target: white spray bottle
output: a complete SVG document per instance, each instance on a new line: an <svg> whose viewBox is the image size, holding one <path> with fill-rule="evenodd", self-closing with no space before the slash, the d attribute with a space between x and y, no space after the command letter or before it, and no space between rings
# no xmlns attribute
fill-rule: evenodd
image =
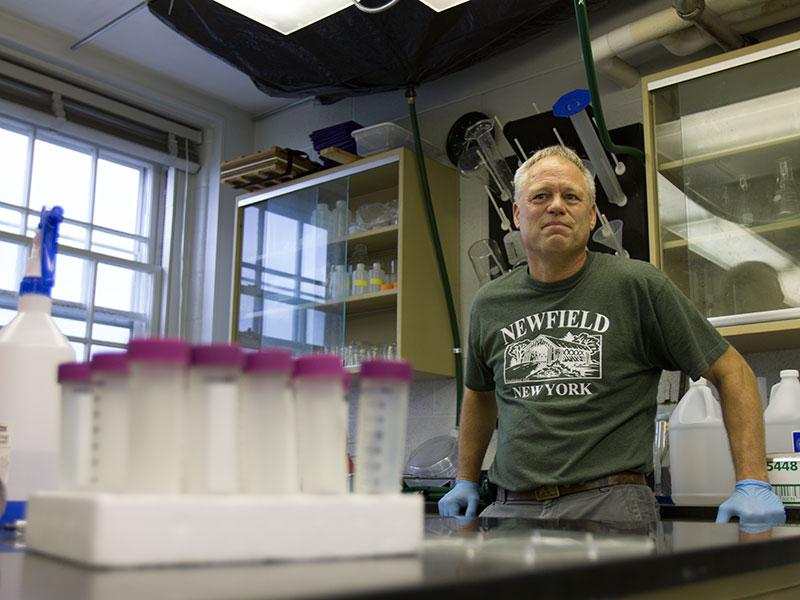
<svg viewBox="0 0 800 600"><path fill-rule="evenodd" d="M51 317L51 293L54 282L58 229L63 217L63 209L57 206L49 210L43 209L19 292L18 313L0 332L0 477L8 500L0 524L23 519L28 495L33 491L56 489L58 482L59 414L60 391L57 381L57 368L60 363L74 361L74 351Z"/></svg>

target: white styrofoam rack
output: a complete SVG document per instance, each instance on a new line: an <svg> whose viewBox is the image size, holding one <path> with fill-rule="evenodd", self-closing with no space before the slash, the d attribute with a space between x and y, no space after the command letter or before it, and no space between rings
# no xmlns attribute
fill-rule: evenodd
<svg viewBox="0 0 800 600"><path fill-rule="evenodd" d="M318 496L312 495L266 496L136 495L54 492L32 494L27 509L26 545L30 550L84 564L102 567L118 567L297 560L415 554L422 547L424 528L424 500L419 494Z"/></svg>

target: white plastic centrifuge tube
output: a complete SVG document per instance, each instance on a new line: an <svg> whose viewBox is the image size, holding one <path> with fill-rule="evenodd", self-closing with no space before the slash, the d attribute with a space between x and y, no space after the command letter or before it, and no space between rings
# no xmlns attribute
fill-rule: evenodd
<svg viewBox="0 0 800 600"><path fill-rule="evenodd" d="M250 494L291 494L299 491L295 403L291 385L293 362L291 354L288 350L273 348L247 354L241 382L240 408L241 442L240 471L242 492Z"/></svg>
<svg viewBox="0 0 800 600"><path fill-rule="evenodd" d="M91 371L87 363L64 363L58 366L58 380L61 390L61 425L59 467L59 489L69 491L84 490L89 487L91 477L92 449L92 398Z"/></svg>
<svg viewBox="0 0 800 600"><path fill-rule="evenodd" d="M187 493L236 493L239 488L239 381L244 361L244 354L238 346L226 344L213 344L192 347L188 394L185 404L184 419L185 428L184 443L184 488Z"/></svg>
<svg viewBox="0 0 800 600"><path fill-rule="evenodd" d="M344 371L341 357L334 355L317 354L298 357L295 363L293 384L295 396L299 470L301 492L314 494L343 494L347 492L347 405L344 394Z"/></svg>
<svg viewBox="0 0 800 600"><path fill-rule="evenodd" d="M129 342L128 353L131 389L136 390L136 402L130 402L128 472L124 490L133 493L179 493L181 484L181 463L183 440L183 425L182 421L186 373L190 355L190 347L183 341L171 339L136 339Z"/></svg>
<svg viewBox="0 0 800 600"><path fill-rule="evenodd" d="M385 360L372 360L361 364L361 394L359 400L355 474L355 492L367 494L400 494L405 449L409 388L412 377L411 364L405 361Z"/></svg>
<svg viewBox="0 0 800 600"><path fill-rule="evenodd" d="M129 406L131 401L129 387L129 369L127 357L124 353L98 353L93 356L91 363L94 396L93 405L93 424L94 428L92 482L92 489L101 492L120 492L124 489L127 476L129 433Z"/></svg>

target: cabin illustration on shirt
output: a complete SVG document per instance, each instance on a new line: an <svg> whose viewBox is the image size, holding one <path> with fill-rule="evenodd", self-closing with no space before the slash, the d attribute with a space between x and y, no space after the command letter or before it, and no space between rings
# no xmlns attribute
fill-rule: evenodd
<svg viewBox="0 0 800 600"><path fill-rule="evenodd" d="M602 336L583 332L576 335L569 332L561 338L539 333L534 339L517 341L506 346L504 354L504 375L506 384L572 379L602 379L601 357L602 353Z"/></svg>

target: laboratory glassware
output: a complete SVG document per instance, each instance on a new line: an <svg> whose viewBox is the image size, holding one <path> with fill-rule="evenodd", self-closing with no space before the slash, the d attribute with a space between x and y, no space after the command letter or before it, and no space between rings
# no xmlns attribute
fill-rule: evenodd
<svg viewBox="0 0 800 600"><path fill-rule="evenodd" d="M497 243L493 240L488 238L479 240L473 243L468 250L468 255L479 282L482 285L498 277L507 271L504 261Z"/></svg>
<svg viewBox="0 0 800 600"><path fill-rule="evenodd" d="M129 343L128 354L130 369L130 384L136 395L129 405L129 445L128 468L125 491L133 493L179 493L181 485L181 463L183 444L183 415L186 373L190 358L190 346L183 341L172 339L134 339Z"/></svg>
<svg viewBox="0 0 800 600"><path fill-rule="evenodd" d="M385 274L381 266L380 262L374 262L373 265L368 274L369 281L368 290L371 293L377 292L381 290L381 286L384 284L385 278Z"/></svg>
<svg viewBox="0 0 800 600"><path fill-rule="evenodd" d="M97 491L106 492L120 492L124 489L127 476L129 433L129 407L132 400L129 385L129 368L126 353L97 353L92 357L91 364L94 397L93 404L93 422L94 432L93 449L92 488Z"/></svg>
<svg viewBox="0 0 800 600"><path fill-rule="evenodd" d="M58 366L58 382L61 388L61 424L59 470L59 489L69 491L86 490L89 486L91 478L92 454L92 397L91 370L86 363L65 363Z"/></svg>
<svg viewBox="0 0 800 600"><path fill-rule="evenodd" d="M469 145L467 151L474 152L481 161L499 190L502 201L511 201L513 197L513 176L504 157L500 153L494 139L494 119L484 119L470 126L465 133L465 139L476 144L471 151ZM465 161L471 158L468 156Z"/></svg>
<svg viewBox="0 0 800 600"><path fill-rule="evenodd" d="M352 275L352 286L351 295L356 296L368 293L369 289L369 282L367 269L364 263L357 263Z"/></svg>
<svg viewBox="0 0 800 600"><path fill-rule="evenodd" d="M52 304L51 291L55 281L58 229L63 218L63 210L56 206L49 210L42 209L40 222L34 238L24 275L19 288L18 313L0 332L0 424L8 434L10 425L13 438L6 438L8 460L0 462L0 480L6 485L7 501L0 523L12 522L24 518L28 495L35 491L56 489L58 485L59 406L60 392L57 380L58 364L75 361L74 351L51 317ZM7 269L10 265L2 264L0 268ZM9 470L14 474L9 479Z"/></svg>
<svg viewBox="0 0 800 600"><path fill-rule="evenodd" d="M288 494L299 492L295 403L291 383L293 360L291 353L286 349L270 348L247 354L241 383L240 412L241 450L241 491L248 494Z"/></svg>
<svg viewBox="0 0 800 600"><path fill-rule="evenodd" d="M192 347L188 391L184 407L185 440L184 447L184 479L185 491L189 493L236 493L239 487L239 380L244 362L244 354L238 346L226 344L212 344Z"/></svg>
<svg viewBox="0 0 800 600"><path fill-rule="evenodd" d="M800 191L795 180L791 159L787 157L783 157L778 160L777 167L777 178L775 192L772 200L773 204L774 214L778 219L783 219L796 215L800 210Z"/></svg>
<svg viewBox="0 0 800 600"><path fill-rule="evenodd" d="M568 117L578 135L592 165L609 202L622 207L627 204L627 198L609 161L604 148L585 109L592 102L589 90L577 89L561 96L553 106L553 115L560 117Z"/></svg>
<svg viewBox="0 0 800 600"><path fill-rule="evenodd" d="M364 362L361 367L361 389L359 401L356 443L355 492L369 494L400 494L405 446L409 390L413 378L411 364L405 361L379 359Z"/></svg>
<svg viewBox="0 0 800 600"><path fill-rule="evenodd" d="M344 395L344 370L340 356L325 354L311 354L297 358L294 364L293 381L296 405L296 417L300 483L302 492L314 494L342 494L347 492L347 405Z"/></svg>

